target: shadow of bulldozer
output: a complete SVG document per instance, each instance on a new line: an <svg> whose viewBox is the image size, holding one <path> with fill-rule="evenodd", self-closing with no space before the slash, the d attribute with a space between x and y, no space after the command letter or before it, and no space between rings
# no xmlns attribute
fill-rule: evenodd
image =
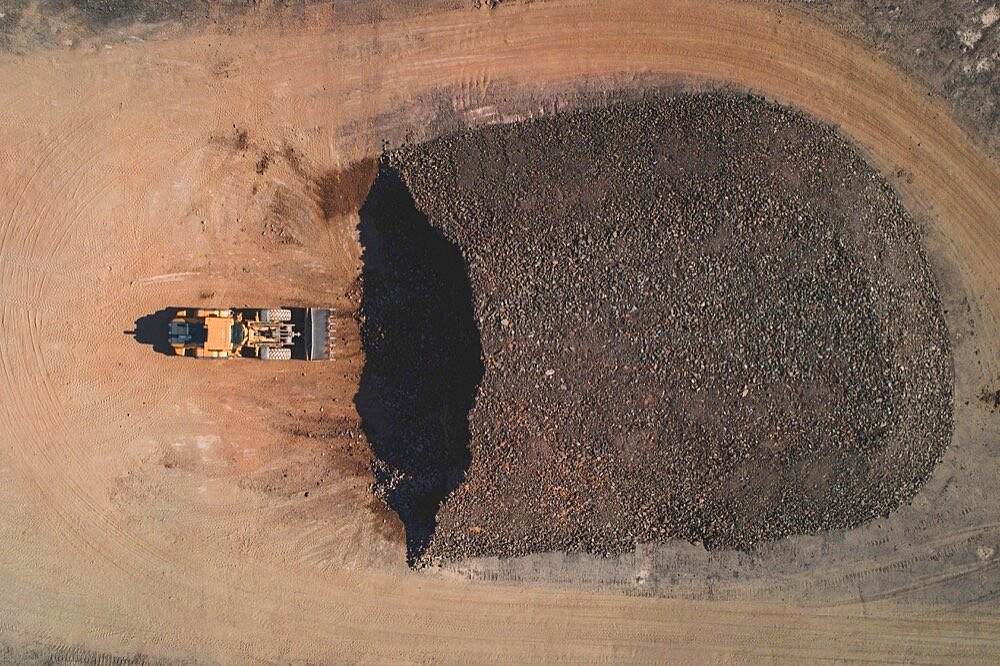
<svg viewBox="0 0 1000 666"><path fill-rule="evenodd" d="M146 315L135 320L134 329L123 333L133 336L138 343L149 345L158 353L166 355L174 355L174 351L169 343L169 323L176 315L180 308L173 307L162 309L152 314Z"/></svg>

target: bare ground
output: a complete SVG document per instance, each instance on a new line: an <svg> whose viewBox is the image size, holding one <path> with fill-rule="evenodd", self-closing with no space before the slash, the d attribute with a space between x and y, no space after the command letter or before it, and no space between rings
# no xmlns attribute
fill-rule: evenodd
<svg viewBox="0 0 1000 666"><path fill-rule="evenodd" d="M547 0L394 0L325 2L321 0L227 0L219 3L206 0L8 0L0 17L0 48L23 54L39 48L89 49L154 40L213 30L232 33L268 25L291 32L306 26L321 24L331 28L418 16L438 11L462 9L487 13L499 7L536 4ZM997 102L1000 77L1000 11L994 0L903 0L892 2L873 0L742 0L821 22L842 35L854 39L899 68L945 102L974 138L996 155L1000 147L1000 107Z"/></svg>
<svg viewBox="0 0 1000 666"><path fill-rule="evenodd" d="M249 24L244 32L214 31L163 41L122 41L0 57L5 103L0 131L0 368L5 398L0 404L0 540L0 631L6 655L87 660L134 657L217 660L450 659L460 660L721 658L996 659L998 647L997 590L996 415L980 395L998 389L998 167L925 89L857 46L821 28L748 5L676 2L607 7L558 3L436 14L338 27L308 11L297 27ZM643 88L650 77L725 81L748 87L839 126L891 182L919 224L942 297L955 363L955 434L947 454L910 506L861 528L816 537L796 536L741 556L672 543L613 559L553 554L501 561L485 559L416 574L407 569L401 524L372 504L354 400L363 363L354 314L361 263L356 216L325 215L313 176L338 171L406 141L432 138L445 129L549 114L573 105L603 104L612 89ZM329 366L201 365L161 356L125 334L137 319L168 305L306 303L319 300L340 308L345 354ZM294 226L275 226L275 209L297 211ZM297 169L285 154L299 155L309 169Z"/></svg>

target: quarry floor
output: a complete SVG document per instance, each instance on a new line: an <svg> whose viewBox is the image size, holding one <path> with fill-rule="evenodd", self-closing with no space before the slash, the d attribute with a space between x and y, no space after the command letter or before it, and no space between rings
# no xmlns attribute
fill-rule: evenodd
<svg viewBox="0 0 1000 666"><path fill-rule="evenodd" d="M267 661L446 660L820 658L924 661L995 660L1000 653L997 493L1000 415L988 395L1000 389L1000 167L927 91L853 42L794 17L751 4L675 0L608 5L568 1L446 12L333 28L321 14L293 31L272 27L0 56L0 476L0 658ZM371 499L368 453L353 402L363 362L354 310L361 254L352 204L330 196L331 182L358 195L350 165L407 141L420 141L457 127L536 116L604 101L654 82L695 88L718 84L748 89L838 126L890 180L918 222L942 294L955 360L955 432L945 458L910 505L858 529L790 538L748 553L710 553L684 542L651 547L614 559L552 554L500 561L485 559L418 571L408 568L399 522ZM158 354L129 335L137 319L171 305L299 305L318 302L339 308L344 355L330 364L198 363Z"/></svg>

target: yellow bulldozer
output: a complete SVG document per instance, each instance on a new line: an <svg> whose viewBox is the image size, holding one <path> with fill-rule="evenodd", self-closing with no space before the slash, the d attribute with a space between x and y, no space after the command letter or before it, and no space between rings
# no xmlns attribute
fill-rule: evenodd
<svg viewBox="0 0 1000 666"><path fill-rule="evenodd" d="M332 357L332 311L324 308L269 308L263 309L230 308L226 309L179 309L169 323L168 338L171 347L178 356L218 359L253 357L265 360L288 360L294 358L309 360L324 360Z"/></svg>

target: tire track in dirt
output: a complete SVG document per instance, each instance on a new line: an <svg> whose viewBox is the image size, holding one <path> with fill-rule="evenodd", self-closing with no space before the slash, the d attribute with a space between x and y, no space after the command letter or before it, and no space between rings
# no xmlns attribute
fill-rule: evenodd
<svg viewBox="0 0 1000 666"><path fill-rule="evenodd" d="M772 582L761 581L739 584L716 583L712 588L717 598L751 600L777 597L798 598L807 606L822 607L857 603L857 587L864 583L875 583L882 574L905 573L913 577L913 582L903 585L891 584L885 589L878 589L863 593L864 601L890 600L974 574L988 571L994 567L996 560L990 559L984 562L973 562L942 573L920 574L918 565L925 565L951 557L964 551L972 560L977 546L983 543L996 543L1000 536L1000 523L992 523L947 532L922 542L906 545L902 553L882 556L875 562L853 562L836 566L825 566L819 571L809 571ZM815 600L817 588L823 590L822 601Z"/></svg>
<svg viewBox="0 0 1000 666"><path fill-rule="evenodd" d="M974 616L940 620L933 625L887 613L861 623L857 609L767 611L747 605L732 607L558 591L522 590L374 571L346 572L320 561L284 570L296 547L257 544L235 556L198 544L197 536L247 528L255 514L227 503L190 518L205 531L175 545L122 523L101 496L123 465L113 455L134 455L118 430L144 391L155 401L201 376L193 370L178 370L170 389L143 375L167 366L132 353L118 378L101 368L122 346L114 337L90 347L109 321L128 320L141 307L191 291L187 282L129 288L129 281L163 273L196 271L198 266L167 266L151 255L178 250L141 193L170 174L169 163L195 149L196 139L159 130L140 143L143 124L138 115L208 134L249 118L271 139L302 123L326 129L326 137L307 139L347 163L372 152L368 139L387 130L377 118L443 91L467 105L485 106L497 85L541 88L624 73L653 73L738 82L842 126L885 171L903 165L915 175L903 192L918 209L933 212L934 226L954 243L961 273L982 301L981 328L996 331L998 293L990 289L997 265L1000 211L994 197L999 172L924 93L884 65L821 30L738 3L625 3L611 7L556 3L488 12L443 14L371 27L286 34L222 35L118 50L105 61L61 62L75 74L96 70L113 79L116 65L151 56L154 62L208 59L222 50L237 55L231 79L212 79L210 71L164 65L148 86L117 90L135 102L99 131L114 103L108 88L99 98L40 80L65 74L36 61L9 77L12 91L35 88L74 102L82 124L60 125L51 109L22 100L40 119L22 125L23 110L1 133L14 135L8 145L31 146L26 173L0 165L0 204L11 213L0 229L0 288L14 295L0 303L1 334L12 344L0 353L4 391L2 453L16 457L18 487L35 487L26 498L51 541L18 544L17 562L53 550L69 531L101 561L86 570L100 575L91 582L123 597L115 601L64 593L72 601L56 629L78 636L82 614L96 630L88 643L106 650L169 641L189 654L267 656L284 655L396 657L448 653L472 658L563 657L656 658L668 642L690 655L729 654L896 657L907 654L931 657L996 654L997 640L968 641L970 635L997 636L995 623ZM121 240L94 247L93 255L74 253L74 243L102 228L93 210L120 177L129 182L112 225ZM71 342L72 366L49 368L45 340L57 317L25 314L41 310L85 317ZM101 139L120 152L113 161L134 174L103 171L86 146ZM64 174L67 202L34 202L47 196L38 179ZM127 433L169 430L170 414L154 409ZM52 294L74 283L93 281L94 296L76 298ZM8 609L61 599L49 589L38 601L6 595ZM88 397L74 397L54 379L37 381L46 374L72 380ZM149 110L159 96L173 101L170 119ZM379 51L359 71L353 59L367 49ZM102 271L101 251L111 254L119 272ZM54 270L40 277L31 268L44 257ZM93 454L112 458L112 469L98 469ZM997 371L996 352L983 353L988 370ZM220 195L218 206L239 205L231 193ZM317 91L317 77L328 77L328 91ZM24 65L0 63L4 76ZM351 139L338 133L352 122L356 129ZM65 566L78 567L70 547ZM126 154L142 143L141 158ZM110 128L125 125L121 139ZM177 109L184 99L196 110Z"/></svg>
<svg viewBox="0 0 1000 666"><path fill-rule="evenodd" d="M71 318L96 316L102 322L115 322L114 309L85 291L87 286L68 278L60 290L54 289L52 272L21 272L32 279L22 304L34 312L15 338L22 342L15 365L4 368L22 390L17 392L24 423L32 426L20 435L22 461L32 470L37 503L57 518L57 522L104 558L136 576L144 571L133 564L144 560L177 563L177 555L152 548L152 543L137 539L110 516L103 496L104 483L95 483L86 471L93 466L94 443L103 442L105 450L117 441L104 416L116 410L130 386L103 386L87 379L94 351L110 345L109 357L114 358L118 341L103 331L96 340L86 340L89 348L69 380L78 389L89 389L101 394L106 387L113 391L73 408L54 386L46 363L52 343L71 345L80 341L62 338L64 313L77 311ZM106 256L87 250L91 220L103 220L110 212L93 205L106 198L119 199L115 192L120 186L119 174L103 154L112 141L89 143L96 136L114 136L113 126L107 118L81 118L66 127L65 141L52 134L42 153L53 168L41 184L42 164L33 171L23 191L38 189L36 196L21 195L11 217L11 226L21 232L22 257L47 257L64 262L60 277L67 277L70 270L103 272L103 262L117 263L122 250ZM55 316L44 322L34 306L36 302ZM72 204L68 210L59 209L64 201ZM53 470L65 470L50 481ZM98 534L110 543L92 538Z"/></svg>

